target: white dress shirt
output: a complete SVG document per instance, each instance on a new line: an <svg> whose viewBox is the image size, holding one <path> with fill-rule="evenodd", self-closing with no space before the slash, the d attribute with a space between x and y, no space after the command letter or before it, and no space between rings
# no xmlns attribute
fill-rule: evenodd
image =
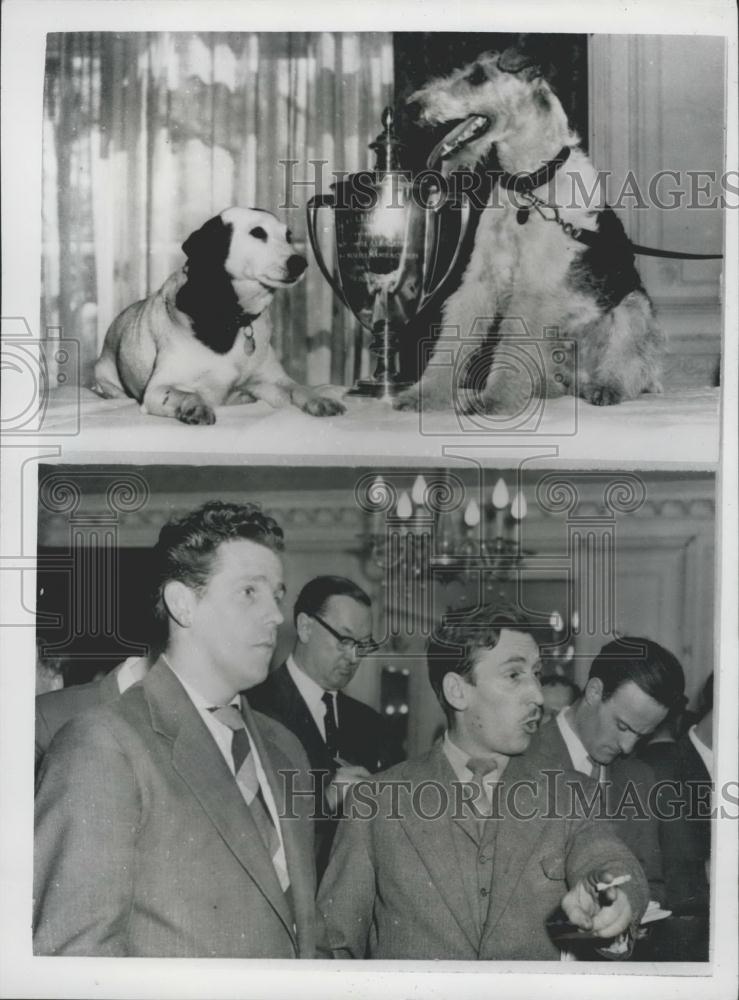
<svg viewBox="0 0 739 1000"><path fill-rule="evenodd" d="M599 781L604 781L604 765L597 765L590 757L586 748L570 723L568 715L569 707L565 707L555 716L555 721L566 744L573 769L588 776L592 776Z"/></svg>
<svg viewBox="0 0 739 1000"><path fill-rule="evenodd" d="M701 741L697 734L695 724L688 729L688 737L702 760L710 777L713 778L714 770L714 751Z"/></svg>
<svg viewBox="0 0 739 1000"><path fill-rule="evenodd" d="M231 773L235 775L235 770L232 752L233 730L218 720L210 709L214 707L179 675L173 671L216 743ZM247 728L245 726L262 794L278 834L281 848L284 855L284 847L278 813L270 785L265 772L257 749ZM237 695L230 703L240 711L240 699Z"/></svg>
<svg viewBox="0 0 739 1000"><path fill-rule="evenodd" d="M338 723L338 716L336 700L336 692L327 692L299 667L291 654L287 659L286 664L289 673L308 708L325 743L326 738L325 719L327 707L323 700L324 695L328 693L332 696L334 707L334 716Z"/></svg>
<svg viewBox="0 0 739 1000"><path fill-rule="evenodd" d="M467 783L473 780L472 772L467 765L470 755L455 744L450 737L449 732L445 731L443 740L442 749L453 770L458 781ZM483 779L483 786L491 803L493 799L493 788L502 775L508 760L499 760L502 755L492 754L490 756L498 761L498 768L488 773Z"/></svg>

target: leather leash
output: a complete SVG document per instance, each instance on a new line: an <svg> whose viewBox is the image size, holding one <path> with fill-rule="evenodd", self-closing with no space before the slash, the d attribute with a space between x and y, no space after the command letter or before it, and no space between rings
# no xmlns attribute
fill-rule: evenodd
<svg viewBox="0 0 739 1000"><path fill-rule="evenodd" d="M517 213L517 222L522 225L526 223L533 208L545 221L554 221L570 237L592 249L596 249L602 238L598 232L582 229L562 220L558 208L547 203L533 193L534 189L550 182L558 170L568 159L571 151L569 147L565 147L554 157L533 173L509 174L503 171L498 175L501 186L529 203L527 207L520 208ZM666 250L635 244L629 240L630 249L635 254L662 258L692 260L706 260L723 259L723 254L699 254Z"/></svg>

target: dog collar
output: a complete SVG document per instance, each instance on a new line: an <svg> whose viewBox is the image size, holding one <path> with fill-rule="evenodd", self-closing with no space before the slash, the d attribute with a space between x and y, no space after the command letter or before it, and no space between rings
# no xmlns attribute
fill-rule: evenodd
<svg viewBox="0 0 739 1000"><path fill-rule="evenodd" d="M246 325L240 327L244 337L244 345L243 343L244 350L247 355L254 353L255 348L254 333L251 321L247 321Z"/></svg>
<svg viewBox="0 0 739 1000"><path fill-rule="evenodd" d="M571 147L565 145L554 158L548 161L535 171L531 173L510 174L504 171L499 174L499 182L505 190L513 190L516 194L528 193L550 182L554 177L559 169L568 159L571 153Z"/></svg>

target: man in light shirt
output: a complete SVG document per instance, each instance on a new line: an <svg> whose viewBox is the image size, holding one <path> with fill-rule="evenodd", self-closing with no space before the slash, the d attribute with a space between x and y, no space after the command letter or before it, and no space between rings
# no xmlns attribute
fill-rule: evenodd
<svg viewBox="0 0 739 1000"><path fill-rule="evenodd" d="M655 782L653 771L633 755L637 742L654 731L672 707L682 703L685 683L682 667L673 654L652 640L639 637L623 637L607 643L593 661L582 696L541 728L532 742L530 754L540 768L571 768L602 783L607 813L614 816L618 833L639 859L649 882L651 899L664 903L664 883L657 824L650 805L650 792Z"/></svg>
<svg viewBox="0 0 739 1000"><path fill-rule="evenodd" d="M325 933L318 950L338 958L482 960L557 960L561 953L546 924L560 906L570 921L604 943L636 925L647 903L647 886L638 862L607 825L586 818L569 802L563 780L551 786L525 753L538 726L542 703L539 650L531 629L513 609L498 605L454 614L455 623L442 625L428 646L429 677L447 718L447 733L425 755L398 765L369 782L356 782L347 798L347 818L342 820L318 897Z"/></svg>
<svg viewBox="0 0 739 1000"><path fill-rule="evenodd" d="M34 952L43 955L281 958L313 956L315 931L313 832L309 809L301 809L309 789L308 765L298 741L279 724L250 710L240 692L264 680L275 645L284 591L281 528L255 505L211 502L164 526L155 549L157 615L168 625L163 652L143 679L115 699L81 713L58 732L43 759L37 786L34 885Z"/></svg>
<svg viewBox="0 0 739 1000"><path fill-rule="evenodd" d="M293 608L296 638L292 655L260 685L248 693L251 706L280 722L298 737L307 755L315 780L317 817L326 811L327 815L317 826L318 874L324 870L335 828L332 819L346 790L352 783L396 762L401 756L381 716L374 709L343 692L360 667L363 657L378 649L372 637L372 608L370 596L352 580L341 576L325 575L311 579L301 590Z"/></svg>

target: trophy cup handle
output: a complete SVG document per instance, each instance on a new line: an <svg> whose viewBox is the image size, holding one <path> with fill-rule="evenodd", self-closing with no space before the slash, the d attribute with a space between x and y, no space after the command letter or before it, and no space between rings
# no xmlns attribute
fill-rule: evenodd
<svg viewBox="0 0 739 1000"><path fill-rule="evenodd" d="M424 254L424 269L422 289L422 294L417 309L418 314L440 295L453 273L459 260L469 227L471 216L471 204L466 194L462 194L459 207L460 215L460 230L455 250L451 261L444 275L434 289L429 289L428 285L434 273L438 250L440 236L438 223L434 228L434 232L430 233L429 218L431 212L438 218L438 208L426 208L426 231L427 253Z"/></svg>
<svg viewBox="0 0 739 1000"><path fill-rule="evenodd" d="M347 308L351 309L351 305L347 300L340 285L326 265L318 240L316 231L317 213L320 208L335 208L335 201L333 195L318 195L311 198L307 206L307 218L309 238L315 258L324 277L337 295Z"/></svg>

